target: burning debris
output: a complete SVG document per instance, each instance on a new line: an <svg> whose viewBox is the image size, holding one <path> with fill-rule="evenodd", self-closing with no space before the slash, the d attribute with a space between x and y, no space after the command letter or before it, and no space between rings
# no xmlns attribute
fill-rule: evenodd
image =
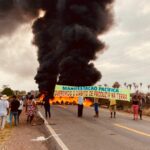
<svg viewBox="0 0 150 150"><path fill-rule="evenodd" d="M52 105L58 104L59 105L77 105L78 103L78 97L55 97L51 100L52 99L49 99L49 103ZM92 100L89 98L85 98L83 105L86 107L89 107L93 105L93 100ZM36 102L36 103L41 105L42 104L43 104L44 95L41 95L37 101Z"/></svg>
<svg viewBox="0 0 150 150"><path fill-rule="evenodd" d="M0 30L0 35L5 35L15 30L17 26L24 22L28 22L36 18L33 27L34 38L33 42L38 48L38 55L39 67L37 73L35 77L36 82L39 86L39 90L42 94L44 90L47 91L50 98L53 98L54 89L56 84L59 84L75 86L89 86L94 84L101 79L101 73L93 66L95 65L91 62L96 59L96 53L101 51L105 48L105 44L98 40L97 36L106 32L111 26L113 22L112 11L112 4L114 0L0 0L0 14L1 18L0 22L0 26L4 26ZM43 11L43 15L39 15L41 11Z"/></svg>

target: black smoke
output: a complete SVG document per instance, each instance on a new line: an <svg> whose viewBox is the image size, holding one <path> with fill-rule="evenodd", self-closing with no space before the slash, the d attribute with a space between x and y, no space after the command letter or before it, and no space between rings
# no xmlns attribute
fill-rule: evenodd
<svg viewBox="0 0 150 150"><path fill-rule="evenodd" d="M38 45L38 59L40 65L35 79L39 86L39 91L48 91L50 96L53 97L54 88L56 83L64 85L81 86L89 86L94 84L101 79L101 73L93 66L95 65L91 62L96 59L96 53L103 50L105 48L105 44L98 40L97 36L105 32L109 29L113 22L112 11L112 6L113 0L49 0L45 0L43 7L45 11L45 16L36 20L33 26L34 40L34 44Z"/></svg>
<svg viewBox="0 0 150 150"><path fill-rule="evenodd" d="M34 35L33 44L38 47L38 56L39 66L35 80L39 87L39 92L47 91L50 97L53 97L53 94L56 83L59 84L77 86L82 86L86 85L89 86L94 84L101 79L102 75L94 66L93 62L96 58L96 54L101 51L105 49L105 44L96 37L101 34L105 33L111 26L113 22L112 9L112 4L114 0L0 0L0 36L5 36L11 33L21 24L35 20L33 26L33 33ZM39 17L40 10L43 10L45 14L43 17Z"/></svg>

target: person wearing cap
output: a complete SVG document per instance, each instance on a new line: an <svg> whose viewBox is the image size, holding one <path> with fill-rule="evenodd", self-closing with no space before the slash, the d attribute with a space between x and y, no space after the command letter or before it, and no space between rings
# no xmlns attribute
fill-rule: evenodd
<svg viewBox="0 0 150 150"><path fill-rule="evenodd" d="M6 120L6 118L9 113L9 102L7 100L9 97L6 95L2 95L2 97L0 97L0 115L1 121L0 126L0 130L3 130L5 126Z"/></svg>

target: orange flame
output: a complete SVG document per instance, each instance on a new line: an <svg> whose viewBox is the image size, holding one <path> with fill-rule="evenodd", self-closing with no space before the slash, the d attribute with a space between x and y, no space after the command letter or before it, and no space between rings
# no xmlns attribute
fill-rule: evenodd
<svg viewBox="0 0 150 150"><path fill-rule="evenodd" d="M86 98L83 104L85 107L90 107L93 103L91 100Z"/></svg>
<svg viewBox="0 0 150 150"><path fill-rule="evenodd" d="M52 105L53 104L57 104L62 105L60 104L74 105L78 104L78 97L54 97L54 99L50 100L52 99L49 99L49 103ZM93 103L90 99L86 98L83 104L85 107L90 107ZM39 99L38 99L37 103L42 103L43 100L45 96L43 93Z"/></svg>
<svg viewBox="0 0 150 150"><path fill-rule="evenodd" d="M56 97L52 100L52 104L77 104L77 98L75 97Z"/></svg>
<svg viewBox="0 0 150 150"><path fill-rule="evenodd" d="M45 96L46 95L42 94L39 99L39 101L43 101L43 100Z"/></svg>

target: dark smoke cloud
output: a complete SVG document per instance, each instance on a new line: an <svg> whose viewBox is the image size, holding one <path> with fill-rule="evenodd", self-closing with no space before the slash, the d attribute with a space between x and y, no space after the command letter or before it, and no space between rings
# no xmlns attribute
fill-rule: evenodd
<svg viewBox="0 0 150 150"><path fill-rule="evenodd" d="M38 18L33 25L33 29L34 37L33 44L38 46L38 55L39 67L35 79L37 84L38 82L40 92L44 91L48 91L50 97L53 97L54 88L56 84L73 85L79 86L90 85L94 84L101 79L101 74L94 66L91 62L96 59L96 53L103 50L105 48L105 44L97 39L97 36L105 32L109 29L113 22L112 11L112 6L113 0L0 0L0 36L9 34L13 32L19 25L25 22L28 22L36 18ZM45 15L39 19L39 10L45 11Z"/></svg>
<svg viewBox="0 0 150 150"><path fill-rule="evenodd" d="M94 66L91 61L96 59L96 53L103 50L105 48L105 44L97 39L97 36L105 32L109 29L113 22L112 11L112 6L113 0L48 0L43 0L42 7L46 12L44 17L36 20L33 26L34 40L34 44L38 46L38 59L40 65L35 79L39 86L39 91L48 91L51 98L53 95L55 84L72 85L80 86L87 85L92 85L101 79L101 74Z"/></svg>
<svg viewBox="0 0 150 150"><path fill-rule="evenodd" d="M0 0L0 36L5 35L7 35L13 32L20 24L31 21L33 18L38 17L39 12L39 8L43 6L42 5L41 0Z"/></svg>

